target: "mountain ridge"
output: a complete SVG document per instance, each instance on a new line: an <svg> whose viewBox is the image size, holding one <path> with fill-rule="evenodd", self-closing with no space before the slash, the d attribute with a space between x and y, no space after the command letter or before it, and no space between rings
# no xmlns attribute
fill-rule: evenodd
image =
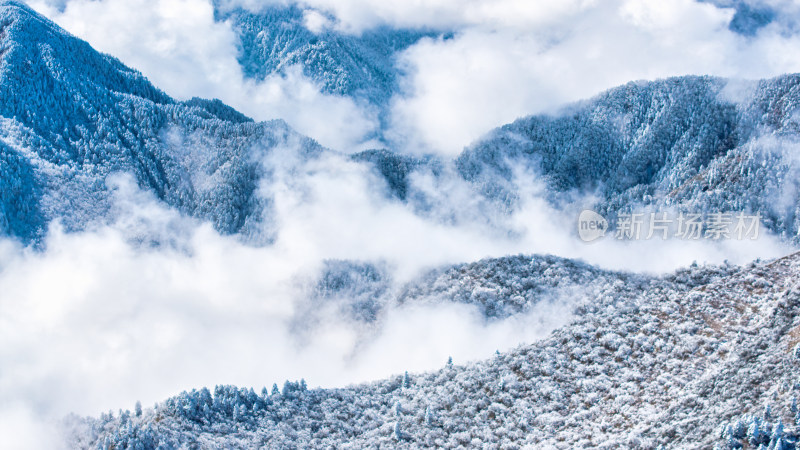
<svg viewBox="0 0 800 450"><path fill-rule="evenodd" d="M325 261L319 278L313 280L299 320L313 320L321 306L331 305L368 324L380 319L382 308L458 302L470 306L487 322L524 314L537 305L565 298L575 317L543 339L485 360L422 374L409 374L342 389L310 390L302 380L257 395L252 389L227 386L183 392L151 409L70 421L72 448L198 446L244 448L255 446L427 446L534 445L570 448L595 446L652 447L669 444L708 447L723 441L732 448L765 439L740 430L744 421L770 427L769 446L797 443L799 433L795 402L800 295L800 256L795 255L742 267L692 267L661 277L605 271L581 262L548 256L511 256L437 268L393 291L382 268L370 262ZM111 176L130 172L138 186L175 211L212 224L220 234L238 236L251 245L270 244L271 199L258 189L276 170L267 160L272 156L308 161L330 152L281 121L256 122L217 100L176 101L112 57L101 54L17 1L0 0L0 227L0 232L30 243L38 241L52 220L60 220L68 232L86 229L88 223L114 220ZM550 204L567 209L573 194L596 194L598 211L611 215L638 207L762 213L767 229L795 243L800 212L794 143L800 143L800 75L790 74L746 85L741 93L728 91L733 82L714 77L690 76L627 84L566 107L558 114L525 117L498 129L468 147L455 161L374 150L351 155L348 160L372 166L390 199L436 219L471 207L449 197L446 190L429 194L414 184L420 173L442 183L467 181L478 200L485 199L498 209L467 211L482 220L496 211L513 214L524 194L517 178L520 167L545 183ZM770 416L752 418L765 404L775 406Z"/></svg>
<svg viewBox="0 0 800 450"><path fill-rule="evenodd" d="M409 206L415 214L446 221L470 220L462 205L444 203L413 184L420 173L442 185L467 180L485 216L510 214L518 208L521 193L516 171L521 168L546 183L549 202L559 209L575 208L574 197L598 196L601 200L591 206L610 218L631 208L746 212L760 214L767 229L796 244L800 225L799 188L791 182L799 164L787 149L800 135L796 112L800 103L800 78L794 74L747 84L735 100L727 87L739 82L712 77L689 76L626 84L564 108L556 114L530 116L498 128L466 148L454 161L433 156L418 158L385 150L366 151L351 157L354 162L369 165L386 185L388 196ZM28 210L31 227L25 230L24 221L3 219L5 233L29 243L40 239L48 222L61 217L68 230L80 230L84 222L108 216L108 201L103 181L111 172L132 172L138 185L180 212L209 221L222 233L243 236L246 241L266 243L272 239L268 228L270 200L256 196L256 186L268 176L269 169L253 162L283 143L309 156L327 151L310 139L298 135L280 120L259 124L217 100L193 99L179 103L151 85L144 76L109 56L98 53L17 1L2 2L3 50L0 69L0 93L5 101L0 106L0 137L6 144L2 151L36 156L29 160L34 176L24 175L42 195L24 208L6 206L14 215ZM295 27L303 27L299 8L290 13ZM206 189L210 179L220 180L217 187ZM81 183L66 183L65 178L83 178Z"/></svg>
<svg viewBox="0 0 800 450"><path fill-rule="evenodd" d="M3 55L0 67L0 115L3 125L0 129L0 139L6 142L5 151L14 151L28 160L36 175L30 178L46 198L34 206L47 221L60 218L67 230L80 230L89 222L108 216L111 201L105 183L106 177L115 172L132 172L139 187L154 193L158 199L184 213L209 221L223 234L239 234L255 243L268 240L256 222L261 221L269 204L256 195L258 181L267 173L256 155L263 155L280 145L310 156L322 150L317 143L294 132L281 120L257 123L216 100L193 99L185 102L176 101L157 89L138 72L128 68L112 57L101 54L19 2L4 0L0 5L0 23L4 23ZM36 242L45 230L41 221L30 220L30 229L6 228L27 243Z"/></svg>
<svg viewBox="0 0 800 450"><path fill-rule="evenodd" d="M572 448L654 448L665 445L705 448L740 448L752 435L744 422L766 410L759 424L780 431L759 437L766 444L793 448L800 434L800 421L796 422L796 379L800 294L796 279L800 269L800 254L794 253L785 257L744 266L692 267L664 277L646 278L646 287L628 292L587 298L575 319L539 342L526 344L488 360L460 365L446 364L444 368L426 373L398 375L379 381L337 389L309 389L303 381L285 383L283 388L263 389L260 395L248 387L218 386L212 392L205 388L184 392L140 413L105 414L98 419L70 419L66 426L75 432L72 443L77 449L103 445L191 445L245 448L256 446L364 447L391 446L402 448L476 446Z"/></svg>
<svg viewBox="0 0 800 450"><path fill-rule="evenodd" d="M405 71L397 65L398 54L424 38L448 38L452 34L436 30L418 29L395 29L385 26L369 29L357 34L344 33L334 29L335 20L316 10L302 8L296 4L264 6L253 12L246 9L225 7L223 2L215 0L215 20L231 22L239 41L239 62L246 77L260 81L269 76L284 74L289 67L299 64L304 75L319 84L323 93L348 97L371 112L375 112L380 123L375 137L383 139L382 132L390 123L390 99L401 91L400 79ZM310 30L305 23L305 13L312 11L332 22L318 30Z"/></svg>
<svg viewBox="0 0 800 450"><path fill-rule="evenodd" d="M518 192L513 182L514 170L522 168L544 180L553 203L562 202L575 193L596 195L600 199L593 207L609 217L635 208L760 213L767 228L787 240L797 243L799 193L793 180L797 170L797 160L792 156L798 137L797 111L800 106L800 75L789 74L752 83L740 99L730 99L725 87L740 82L712 77L676 77L644 83L634 82L606 91L591 99L566 106L559 114L529 116L497 129L467 148L456 160L456 166L463 177L510 209L516 206Z"/></svg>

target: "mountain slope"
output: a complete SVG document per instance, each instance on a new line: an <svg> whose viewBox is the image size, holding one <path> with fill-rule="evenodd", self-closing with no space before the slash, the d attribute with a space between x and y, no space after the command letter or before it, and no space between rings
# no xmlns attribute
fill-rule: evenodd
<svg viewBox="0 0 800 450"><path fill-rule="evenodd" d="M717 211L740 211L759 212L767 228L789 239L795 239L799 225L796 146L798 142L800 95L800 75L788 75L752 83L740 83L712 77L681 77L651 82L630 83L569 107L555 115L524 118L496 130L464 151L455 162L462 176L510 208L514 208L517 194L513 178L519 168L541 175L556 203L577 192L599 195L598 209L609 216L637 207L671 207L702 212Z"/></svg>
<svg viewBox="0 0 800 450"><path fill-rule="evenodd" d="M183 393L139 415L128 413L83 421L73 419L75 448L143 443L172 446L193 445L236 448L269 447L333 447L356 448L394 446L401 448L470 446L580 448L653 448L664 445L686 448L707 448L726 444L723 431L746 414L760 416L768 404L773 429L780 418L783 430L766 438L787 445L799 434L792 409L797 393L796 379L800 297L800 257L796 254L778 260L741 267L694 268L660 279L650 279L644 287L628 294L596 297L587 301L574 321L540 342L524 346L485 362L451 366L431 373L397 377L343 389L307 389L304 382L286 383L282 391L264 389L261 394L228 386Z"/></svg>
<svg viewBox="0 0 800 450"><path fill-rule="evenodd" d="M422 275L401 288L396 301L400 304L441 304L449 302L457 302L475 306L486 320L503 319L528 312L538 305L548 302L567 305L578 303L585 297L615 296L626 296L648 284L648 277L599 269L583 262L547 255L526 256L518 255L499 258L486 259L471 263L439 268Z"/></svg>
<svg viewBox="0 0 800 450"><path fill-rule="evenodd" d="M110 206L109 191L105 181L109 174L120 172L131 173L140 187L152 192L161 200L185 213L210 221L222 233L240 233L248 239L263 241L258 223L265 214L269 204L255 194L258 182L267 172L259 160L277 146L294 149L297 154L308 156L322 151L316 143L295 133L282 121L256 123L217 101L196 99L179 103L151 85L141 74L124 66L112 57L97 53L86 43L70 35L19 2L2 0L0 4L0 132L1 151L17 162L2 170L24 173L24 177L3 178L3 182L22 185L38 193L38 197L16 196L16 201L26 205L20 209L29 215L27 220L2 220L3 231L29 242L40 236L46 222L59 217L69 231L81 229L94 219L107 217Z"/></svg>
<svg viewBox="0 0 800 450"><path fill-rule="evenodd" d="M3 180L3 187L0 191L0 232L7 233L29 241L36 237L37 231L44 227L45 222L40 205L41 199L41 187L36 179L34 169L26 157L13 149L0 142L0 180Z"/></svg>
<svg viewBox="0 0 800 450"><path fill-rule="evenodd" d="M745 421L770 429L769 441L790 443L798 434L791 407L796 384L798 323L800 257L744 267L692 268L663 278L612 272L561 258L515 256L439 268L403 286L393 285L387 270L371 262L328 261L297 309L297 328L325 319L328 306L371 329L386 309L456 301L470 305L488 322L533 312L537 305L561 301L577 316L545 339L482 362L340 389L309 391L303 382L286 383L283 390L256 392L227 386L184 393L150 410L74 421L71 447L284 447L457 446L654 447L660 444L707 448L718 442L735 447L740 440L765 443L740 429ZM70 232L115 218L113 174L130 173L138 186L173 208L213 224L223 234L238 234L251 243L269 242L270 201L258 188L273 175L268 156L305 161L327 152L310 139L296 134L283 122L256 123L218 101L195 99L179 103L154 87L140 74L65 32L17 1L0 0L0 232L35 243L52 220L60 220ZM800 76L789 75L742 85L711 77L685 77L627 84L550 116L527 117L500 129L470 147L455 161L411 157L382 150L362 152L349 159L372 167L383 180L390 201L405 202L418 214L439 218L475 207L441 187L464 180L507 212L515 210L522 188L515 177L520 167L543 177L552 203L567 208L574 193L597 195L604 215L639 207L760 212L768 228L792 240L798 227L796 146L799 128ZM302 11L277 7L264 15L229 15L251 42L242 55L254 78L300 62L329 91L381 105L397 87L392 55L421 36L383 31L358 37L311 33L301 25ZM478 209L463 216L493 221L495 211ZM762 420L755 416L768 403L774 408ZM423 189L414 184L421 173L430 181Z"/></svg>
<svg viewBox="0 0 800 450"><path fill-rule="evenodd" d="M383 125L387 125L389 100L400 91L399 79L402 73L396 62L397 54L426 37L437 37L443 34L434 31L394 29L385 26L367 30L358 35L341 32L327 27L313 31L305 26L303 9L294 4L288 6L278 5L265 6L254 12L238 8L230 8L223 2L216 1L215 15L218 21L231 21L239 39L240 48L239 61L245 75L258 81L274 74L283 74L289 66L300 65L304 75L320 84L322 91L326 93L351 97L364 106L368 106L377 110Z"/></svg>
<svg viewBox="0 0 800 450"><path fill-rule="evenodd" d="M567 209L577 193L598 196L597 210L612 220L617 212L638 208L674 208L698 211L743 211L760 213L767 228L795 242L799 223L796 146L798 139L799 75L789 75L748 84L707 77L683 77L624 85L552 115L527 117L498 129L465 150L454 162L431 158L415 158L386 151L369 151L353 156L354 161L372 166L386 183L388 196L408 204L415 213L449 223L476 219L475 208L492 228L499 212L511 212L519 205L520 185L514 177L523 168L545 182L551 202ZM305 160L325 151L310 139L297 135L283 122L256 123L218 101L196 99L179 103L151 85L143 76L76 39L17 1L1 0L0 15L0 138L10 192L23 186L31 192L2 198L1 232L35 243L51 220L60 219L68 230L81 230L90 222L109 219L111 201L106 179L116 172L131 173L139 186L179 211L212 222L217 230L259 243L269 242L270 199L257 195L257 188L270 174L264 157L276 149L287 149ZM258 15L240 10L217 12L255 36L265 30L276 33L269 52L254 59L254 67L273 63L276 70L292 58L320 57L336 67L316 74L332 74L330 90L347 84L346 95L360 95L361 88L385 92L381 76L372 74L368 63L364 77L349 78L364 62L366 47L385 56L376 66L393 72L392 52L422 36L412 33L404 38L378 31L385 44L373 44L368 33L356 38L327 30L316 36L302 25L302 11L295 7L273 7ZM466 179L479 195L470 194L469 205L460 204L445 188ZM425 187L414 186L417 178L427 179ZM324 50L312 50L314 39Z"/></svg>
<svg viewBox="0 0 800 450"><path fill-rule="evenodd" d="M325 320L351 324L359 333L359 340L367 342L383 331L391 312L404 308L435 307L454 303L465 305L479 318L485 322L499 322L515 316L524 316L529 328L549 332L560 319L551 317L552 309L558 309L566 318L574 309L579 309L586 299L604 296L628 296L649 284L651 277L599 269L582 262L548 255L518 255L498 258L489 258L471 263L440 267L420 274L409 282L399 283L392 279L392 272L385 264L336 260L326 260L317 277L307 284L292 318L293 331L298 335L313 334Z"/></svg>

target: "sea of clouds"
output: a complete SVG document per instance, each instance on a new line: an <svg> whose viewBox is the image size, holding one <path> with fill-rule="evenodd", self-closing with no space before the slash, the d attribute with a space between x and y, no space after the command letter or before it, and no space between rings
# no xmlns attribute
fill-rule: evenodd
<svg viewBox="0 0 800 450"><path fill-rule="evenodd" d="M310 162L283 165L271 161L274 176L260 188L275 205L264 225L277 230L275 243L261 247L248 246L234 236L221 236L211 226L168 209L150 193L140 191L130 176L121 174L108 179L115 201L113 222L81 233L66 233L53 223L42 249L25 248L10 240L0 240L0 445L7 448L52 446L57 439L52 425L69 412L94 416L103 411L132 408L137 399L147 406L187 389L224 384L260 387L304 377L311 387L332 387L382 378L394 374L437 369L451 356L457 364L480 359L537 339L568 322L581 294L542 303L526 313L503 320L487 321L475 307L456 303L389 305L365 335L364 326L337 308L315 307L315 321L300 321L296 315L308 310L307 298L326 259L372 262L386 268L396 287L430 269L444 265L512 254L546 253L579 258L605 268L660 273L697 262L741 262L784 255L790 249L765 233L756 241L618 241L610 237L588 245L576 237L576 216L555 209L543 199L535 183L523 190L521 206L515 213L487 222L479 206L468 203L469 188L456 182L442 194L457 201L458 221L442 221L436 215L420 216L408 205L388 199L374 187L380 181L363 166L334 153Z"/></svg>
<svg viewBox="0 0 800 450"><path fill-rule="evenodd" d="M378 262L388 268L395 283L402 283L433 267L513 254L547 253L582 259L605 268L661 273L696 262L739 263L786 254L790 249L766 234L757 241L683 242L652 240L634 243L605 239L587 246L575 236L576 214L555 209L543 199L535 177L523 176L521 207L512 214L487 221L470 188L458 180L436 189L460 219L449 222L389 199L373 187L380 183L367 168L333 152L309 162L281 162L279 152L269 164L279 169L260 189L275 205L268 222L277 232L273 244L255 248L166 208L122 173L107 180L115 193L116 219L81 233L65 233L54 223L41 250L26 248L6 238L0 245L0 448L55 447L52 424L68 413L95 415L108 409L129 408L139 399L147 406L185 389L224 383L258 387L304 377L310 386L340 386L409 371L436 370L452 355L456 363L479 359L536 339L568 321L574 298L542 305L526 315L488 323L469 306L453 304L390 308L365 343L357 326L335 312L298 340L294 317L326 259ZM748 38L728 29L734 9L684 0L669 2L633 0L538 2L519 0L441 0L430 2L388 2L376 0L312 0L301 3L311 11L323 11L337 19L330 23L310 22L310 26L329 26L352 34L380 24L408 27L423 26L457 31L452 40L423 40L403 53L399 62L406 67L405 94L393 99L392 132L403 148L453 155L488 130L521 116L546 111L630 80L696 73L753 78L800 70L799 36L789 31L798 9L787 1L769 4L784 16ZM212 4L203 0L38 0L30 4L99 49L142 71L154 84L177 98L216 97L257 119L283 118L301 132L345 153L369 146L378 119L347 98L325 94L298 70L260 82L245 79L237 62L236 37L229 24L214 22ZM420 190L433 191L422 175L413 181ZM238 2L258 9L257 1Z"/></svg>

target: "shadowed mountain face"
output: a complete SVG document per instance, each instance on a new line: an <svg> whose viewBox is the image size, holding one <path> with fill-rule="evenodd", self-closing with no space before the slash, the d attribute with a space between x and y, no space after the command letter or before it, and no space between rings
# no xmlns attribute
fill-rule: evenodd
<svg viewBox="0 0 800 450"><path fill-rule="evenodd" d="M0 231L13 236L17 236L27 241L34 239L39 230L43 229L45 222L40 205L42 187L36 178L34 169L29 160L21 153L0 142L0 179L4 185L0 191Z"/></svg>
<svg viewBox="0 0 800 450"><path fill-rule="evenodd" d="M779 12L774 9L766 2L743 0L697 0L700 2L710 3L716 6L726 8L732 8L735 12L729 24L729 29L734 32L746 37L751 37L757 34L763 28L773 22L778 18Z"/></svg>
<svg viewBox="0 0 800 450"><path fill-rule="evenodd" d="M255 241L263 240L253 223L265 215L269 203L254 196L259 180L267 172L259 160L277 146L294 148L298 154L310 155L321 151L316 143L293 132L282 120L258 124L217 101L194 99L183 103L175 101L149 83L140 73L128 68L114 58L99 53L17 1L1 1L0 12L0 136L4 193L25 188L24 195L14 195L15 206L3 197L3 231L29 241L41 234L45 222L59 217L69 231L83 228L91 220L107 216L110 207L106 176L116 172L132 173L139 186L154 193L159 199L181 211L209 221L223 234L239 233Z"/></svg>

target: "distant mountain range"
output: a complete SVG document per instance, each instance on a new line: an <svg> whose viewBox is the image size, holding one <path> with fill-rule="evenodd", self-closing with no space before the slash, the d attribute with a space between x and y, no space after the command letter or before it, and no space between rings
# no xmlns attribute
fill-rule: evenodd
<svg viewBox="0 0 800 450"><path fill-rule="evenodd" d="M257 123L218 101L195 99L179 103L150 84L141 74L96 51L19 2L4 0L0 5L0 147L4 188L0 197L0 231L36 243L51 220L59 218L69 230L78 230L95 221L109 218L107 175L129 171L140 185L171 207L212 223L221 233L238 234L252 243L270 242L262 224L269 215L270 201L255 194L258 184L269 175L262 158L276 148L290 148L304 160L329 151L291 130L283 121ZM458 210L460 205L438 205L413 185L410 174L420 172L467 181L479 195L506 213L517 208L520 168L545 180L551 203L562 206L577 193L598 195L597 210L610 215L641 205L703 210L736 210L761 213L767 228L795 241L798 227L796 160L792 149L798 139L799 75L790 75L748 84L709 77L685 77L629 84L563 109L559 114L524 118L493 131L451 161L435 157L417 158L380 150L359 153L351 159L372 166L385 182L387 193L422 214L431 214L431 208ZM428 34L402 31L393 34L384 30L351 38L329 31L317 36L302 25L302 11L293 7L272 9L258 15L240 10L217 13L240 28L243 41L242 62L253 77L264 76L295 62L302 65L331 92L361 97L378 106L395 92L396 76L390 76L391 55ZM362 67L363 77L354 77L355 67Z"/></svg>
<svg viewBox="0 0 800 450"><path fill-rule="evenodd" d="M270 241L261 224L269 214L269 200L255 195L257 185L270 171L257 161L276 147L293 148L306 159L327 151L280 121L256 123L218 101L195 99L179 103L153 86L140 74L63 31L21 3L6 0L0 3L0 123L3 182L9 186L0 197L0 231L28 242L36 242L49 222L58 217L69 230L78 230L90 222L108 217L107 175L122 171L132 173L138 183L171 207L210 222L222 233L238 234L252 243ZM386 183L388 194L426 214L432 208L459 209L459 205L435 205L412 185L410 174L419 171L469 182L479 194L506 212L515 210L520 189L512 174L522 168L545 179L552 203L559 205L575 193L599 195L598 211L611 215L637 205L704 210L741 210L761 213L767 228L793 241L798 227L796 164L792 149L798 137L798 75L789 75L759 82L735 83L711 77L685 77L629 84L566 108L557 115L527 117L489 133L453 161L434 157L416 158L379 150L354 155L352 159L373 166ZM333 92L358 96L377 106L393 94L396 77L377 75L391 65L392 50L411 45L425 33L397 32L345 38L332 32L318 36L304 28L298 8L284 8L257 15L239 10L223 13L242 30L243 40L261 35L260 45L244 44L242 57L252 76L262 76L297 61ZM364 65L364 77L355 79L353 72L370 52L383 56ZM320 58L333 69L309 63Z"/></svg>

